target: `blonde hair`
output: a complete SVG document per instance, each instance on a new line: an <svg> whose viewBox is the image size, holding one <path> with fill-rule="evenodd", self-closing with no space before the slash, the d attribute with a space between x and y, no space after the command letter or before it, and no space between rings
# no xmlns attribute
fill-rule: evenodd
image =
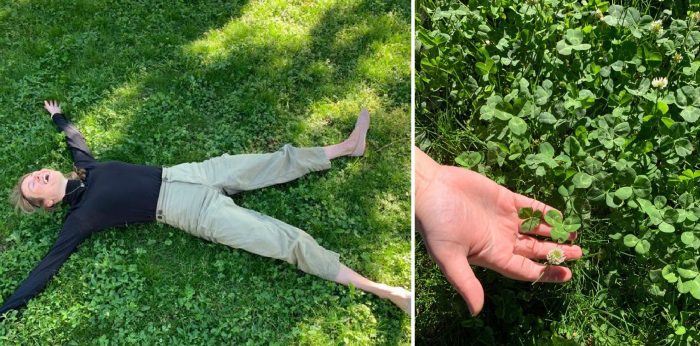
<svg viewBox="0 0 700 346"><path fill-rule="evenodd" d="M25 196L22 192L21 187L25 178L32 174L31 173L27 173L20 178L9 194L10 203L14 205L16 211L31 214L41 209L49 211L53 211L58 203L51 207L44 207L44 200L40 198L33 198ZM68 173L64 173L64 176L68 179L78 179L85 180L85 170L75 168L76 171Z"/></svg>
<svg viewBox="0 0 700 346"><path fill-rule="evenodd" d="M14 206L16 211L25 213L29 214L34 212L41 208L43 204L43 200L38 198L29 198L23 195L21 188L23 182L25 178L29 176L32 173L28 173L19 178L18 182L11 191L9 197L10 201Z"/></svg>

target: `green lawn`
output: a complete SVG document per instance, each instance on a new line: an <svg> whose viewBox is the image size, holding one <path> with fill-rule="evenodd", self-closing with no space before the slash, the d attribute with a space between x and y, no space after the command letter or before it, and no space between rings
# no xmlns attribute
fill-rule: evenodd
<svg viewBox="0 0 700 346"><path fill-rule="evenodd" d="M234 196L236 202L306 230L324 246L340 253L343 262L372 279L406 287L410 286L410 7L409 1L341 1L169 2L131 1L2 1L0 12L0 116L2 191L8 192L22 173L45 167L69 171L72 164L61 134L57 133L41 106L44 99L61 99L66 113L84 134L97 159L168 166L224 154L274 151L286 143L304 146L332 144L349 134L360 107L368 107L373 117L366 157L335 160L331 171L306 176L291 183ZM12 312L0 326L0 344L366 344L410 344L410 319L390 302L303 273L288 264L209 243L165 225L150 224L96 233L74 253L45 290L18 313ZM15 214L6 201L0 215L0 294L4 301L50 248L57 234L66 211L28 216Z"/></svg>

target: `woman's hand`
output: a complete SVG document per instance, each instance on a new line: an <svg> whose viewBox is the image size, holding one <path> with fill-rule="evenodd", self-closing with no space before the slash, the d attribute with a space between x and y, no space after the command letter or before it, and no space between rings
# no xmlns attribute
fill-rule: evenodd
<svg viewBox="0 0 700 346"><path fill-rule="evenodd" d="M55 100L45 100L44 103L44 107L50 114L52 118L54 116L53 115L58 113L62 113L61 107L59 102Z"/></svg>
<svg viewBox="0 0 700 346"><path fill-rule="evenodd" d="M519 208L528 207L545 213L553 208L537 201L513 192L482 175L462 168L439 165L420 150L415 149L416 218L427 248L451 284L459 291L474 316L481 311L484 301L483 288L471 269L470 264L494 270L507 277L518 280L548 282L564 282L572 279L571 269L561 266L548 266L533 260L545 260L550 250L557 247L562 249L567 260L579 259L582 254L581 247L574 245L566 245L538 239L530 235L550 237L551 227L543 223L527 234L519 232L521 221L518 216Z"/></svg>

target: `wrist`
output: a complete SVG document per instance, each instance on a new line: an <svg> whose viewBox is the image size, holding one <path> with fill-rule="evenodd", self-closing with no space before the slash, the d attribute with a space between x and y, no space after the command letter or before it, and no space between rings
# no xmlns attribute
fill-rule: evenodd
<svg viewBox="0 0 700 346"><path fill-rule="evenodd" d="M429 188L441 166L441 165L431 158L421 150L415 147L414 146L415 158L415 215L419 221L423 215L424 203L424 195Z"/></svg>

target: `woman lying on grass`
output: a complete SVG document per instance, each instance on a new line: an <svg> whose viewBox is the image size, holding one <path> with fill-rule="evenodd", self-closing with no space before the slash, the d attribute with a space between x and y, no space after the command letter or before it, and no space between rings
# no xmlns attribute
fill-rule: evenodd
<svg viewBox="0 0 700 346"><path fill-rule="evenodd" d="M200 163L186 163L167 168L130 164L122 162L97 162L91 154L81 133L67 121L57 101L45 101L44 105L58 129L63 131L74 161L76 172L66 176L56 170L44 169L27 174L21 178L11 194L12 201L19 210L30 213L38 209L52 210L62 201L70 208L57 240L46 256L0 309L0 316L10 309L17 309L39 293L79 244L94 232L111 227L157 221L182 229L198 237L264 256L284 260L311 274L346 285L351 284L360 289L388 299L406 312L409 311L411 295L406 289L373 282L340 263L338 254L323 248L304 231L272 218L236 205L228 195L290 181L311 172L330 168L330 160L343 156L362 156L365 150L365 139L369 126L369 114L365 109L360 113L353 131L345 142L320 148L297 148L287 145L277 152L268 154L223 155Z"/></svg>

